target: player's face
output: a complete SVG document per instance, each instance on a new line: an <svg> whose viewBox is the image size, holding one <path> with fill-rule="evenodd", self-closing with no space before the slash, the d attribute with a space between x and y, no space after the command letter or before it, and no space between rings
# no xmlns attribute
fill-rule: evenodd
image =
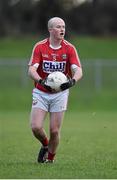
<svg viewBox="0 0 117 180"><path fill-rule="evenodd" d="M58 40L62 40L64 38L65 32L65 25L64 21L60 20L57 21L53 23L53 27L51 31L51 35L55 38L54 39Z"/></svg>

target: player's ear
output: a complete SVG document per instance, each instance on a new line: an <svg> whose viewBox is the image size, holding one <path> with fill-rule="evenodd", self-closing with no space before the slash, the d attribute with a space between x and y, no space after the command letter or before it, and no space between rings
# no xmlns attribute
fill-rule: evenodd
<svg viewBox="0 0 117 180"><path fill-rule="evenodd" d="M52 32L52 28L48 28L48 31L51 32Z"/></svg>

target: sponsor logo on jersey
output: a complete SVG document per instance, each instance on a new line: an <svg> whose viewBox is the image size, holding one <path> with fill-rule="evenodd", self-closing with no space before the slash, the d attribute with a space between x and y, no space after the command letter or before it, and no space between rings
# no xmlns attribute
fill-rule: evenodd
<svg viewBox="0 0 117 180"><path fill-rule="evenodd" d="M43 63L43 72L50 73L56 71L65 72L66 65L66 61L59 62L57 61L50 61L44 60Z"/></svg>
<svg viewBox="0 0 117 180"><path fill-rule="evenodd" d="M48 58L48 54L42 54L42 57L47 58Z"/></svg>

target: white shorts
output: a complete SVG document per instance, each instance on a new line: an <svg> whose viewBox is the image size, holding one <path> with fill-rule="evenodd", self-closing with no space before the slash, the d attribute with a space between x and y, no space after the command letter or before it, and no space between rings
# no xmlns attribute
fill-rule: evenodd
<svg viewBox="0 0 117 180"><path fill-rule="evenodd" d="M67 105L69 93L69 90L67 90L60 92L51 94L47 93L41 91L36 88L34 90L33 88L32 99L32 108L39 108L44 110L48 112L58 112L65 111L67 109Z"/></svg>

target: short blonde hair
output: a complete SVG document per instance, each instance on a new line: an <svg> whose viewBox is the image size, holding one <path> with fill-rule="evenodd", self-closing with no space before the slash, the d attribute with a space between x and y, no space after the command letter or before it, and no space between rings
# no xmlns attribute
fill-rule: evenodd
<svg viewBox="0 0 117 180"><path fill-rule="evenodd" d="M58 17L54 17L50 19L49 18L48 25L48 29L51 29L53 26L54 22L56 22L58 20L65 22L64 21L62 18Z"/></svg>

